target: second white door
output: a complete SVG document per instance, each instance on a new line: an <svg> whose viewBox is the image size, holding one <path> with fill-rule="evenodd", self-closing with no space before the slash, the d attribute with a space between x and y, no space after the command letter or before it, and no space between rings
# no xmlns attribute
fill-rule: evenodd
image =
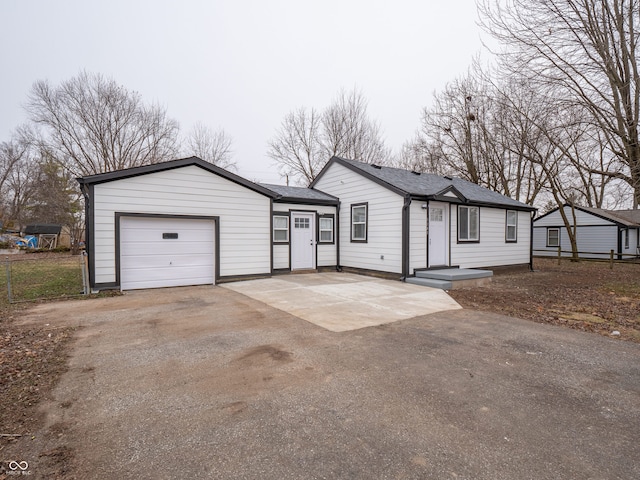
<svg viewBox="0 0 640 480"><path fill-rule="evenodd" d="M292 212L291 217L291 270L310 269L315 269L315 213L310 213Z"/></svg>

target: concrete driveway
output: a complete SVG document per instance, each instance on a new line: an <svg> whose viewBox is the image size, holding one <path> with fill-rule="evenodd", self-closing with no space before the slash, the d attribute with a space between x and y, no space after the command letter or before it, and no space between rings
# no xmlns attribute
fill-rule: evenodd
<svg viewBox="0 0 640 480"><path fill-rule="evenodd" d="M223 287L192 287L127 293L121 297L47 304L35 307L24 321L78 325L77 340L66 372L45 410L46 426L31 443L41 451L63 452L67 455L24 458L37 479L55 472L69 478L388 479L625 479L640 478L640 345L491 314L454 310L341 333L332 332Z"/></svg>
<svg viewBox="0 0 640 480"><path fill-rule="evenodd" d="M460 305L443 290L372 277L345 273L329 272L323 273L285 275L279 277L229 283L222 286L243 294L334 332L338 332L380 325L418 316L450 310L461 309Z"/></svg>

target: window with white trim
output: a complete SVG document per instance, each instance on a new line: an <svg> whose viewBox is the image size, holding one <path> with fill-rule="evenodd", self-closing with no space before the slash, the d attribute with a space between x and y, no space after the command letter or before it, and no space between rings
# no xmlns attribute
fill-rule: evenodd
<svg viewBox="0 0 640 480"><path fill-rule="evenodd" d="M517 242L517 211L511 210L506 210L506 219L505 236L506 242Z"/></svg>
<svg viewBox="0 0 640 480"><path fill-rule="evenodd" d="M367 204L357 204L351 206L351 242L367 242Z"/></svg>
<svg viewBox="0 0 640 480"><path fill-rule="evenodd" d="M334 220L333 216L320 216L319 219L319 243L333 243L334 239Z"/></svg>
<svg viewBox="0 0 640 480"><path fill-rule="evenodd" d="M629 230L628 227L625 231L625 249L629 249L630 240L629 242L630 235Z"/></svg>
<svg viewBox="0 0 640 480"><path fill-rule="evenodd" d="M479 207L463 206L458 206L458 242L479 242L479 229L480 216Z"/></svg>
<svg viewBox="0 0 640 480"><path fill-rule="evenodd" d="M547 247L559 247L560 245L560 229L558 228L548 228L547 231Z"/></svg>
<svg viewBox="0 0 640 480"><path fill-rule="evenodd" d="M285 243L289 241L289 217L282 215L273 215L273 243Z"/></svg>

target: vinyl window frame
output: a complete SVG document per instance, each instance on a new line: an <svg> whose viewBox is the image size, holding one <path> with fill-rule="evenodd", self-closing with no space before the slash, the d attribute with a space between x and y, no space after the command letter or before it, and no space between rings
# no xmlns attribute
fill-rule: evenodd
<svg viewBox="0 0 640 480"><path fill-rule="evenodd" d="M457 215L457 239L458 243L480 243L480 207L476 206L458 205ZM472 225L470 212L476 211L476 236L471 238L470 234ZM467 212L466 230L467 236L463 237L461 226L462 226L461 215L462 210Z"/></svg>
<svg viewBox="0 0 640 480"><path fill-rule="evenodd" d="M350 239L351 243L368 243L368 202L363 203L351 204L350 229ZM354 210L364 208L364 221L354 222ZM364 225L364 237L354 237L354 230L356 225Z"/></svg>
<svg viewBox="0 0 640 480"><path fill-rule="evenodd" d="M560 235L560 228L558 227L547 227L546 236L546 245L547 247L556 248L560 247L561 242ZM550 241L550 234L552 231L556 232L556 244L552 244Z"/></svg>
<svg viewBox="0 0 640 480"><path fill-rule="evenodd" d="M319 214L318 217L318 238L317 242L320 244L335 244L335 216L332 214ZM322 240L322 233L328 231L331 233L331 240ZM323 220L330 220L331 224L330 230L322 227Z"/></svg>
<svg viewBox="0 0 640 480"><path fill-rule="evenodd" d="M505 215L505 243L517 243L518 218L518 212L515 210L506 210ZM513 214L514 223L509 223L509 218L510 214ZM513 230L513 235L511 239L509 233L510 226Z"/></svg>
<svg viewBox="0 0 640 480"><path fill-rule="evenodd" d="M275 213L274 211L273 218L272 240L274 244L284 245L285 244L289 244L290 240L290 215L287 213ZM286 227L276 227L276 219L282 219L286 219ZM286 240L276 239L276 232L281 232L286 231Z"/></svg>

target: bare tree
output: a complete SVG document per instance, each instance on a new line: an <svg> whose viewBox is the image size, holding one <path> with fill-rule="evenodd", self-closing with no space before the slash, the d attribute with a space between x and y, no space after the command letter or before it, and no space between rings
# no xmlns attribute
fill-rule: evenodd
<svg viewBox="0 0 640 480"><path fill-rule="evenodd" d="M395 159L390 162L391 166L421 173L429 173L439 175L448 175L452 173L442 158L439 146L432 142L429 142L418 132L412 140L408 141L403 144L399 158Z"/></svg>
<svg viewBox="0 0 640 480"><path fill-rule="evenodd" d="M539 89L551 88L560 94L559 99L566 105L581 104L589 116L584 121L591 122L599 129L610 153L624 165L625 170L598 170L602 174L625 180L634 191L633 205L636 209L640 203L640 151L638 122L640 113L640 77L638 71L638 33L636 25L640 19L640 2L633 0L544 0L533 2L522 0L478 0L483 28L504 45L502 55L504 68L511 72L528 73L531 83Z"/></svg>
<svg viewBox="0 0 640 480"><path fill-rule="evenodd" d="M186 140L187 149L189 154L197 156L206 161L225 169L236 169L236 162L232 160L232 139L222 130L214 131L202 123L197 123L191 131Z"/></svg>
<svg viewBox="0 0 640 480"><path fill-rule="evenodd" d="M275 136L268 144L268 154L278 166L282 177L291 178L294 182L309 185L332 156L340 156L369 163L386 164L390 159L390 151L385 147L378 124L369 119L367 112L367 102L361 94L355 91L348 93L342 91L331 105L321 113L314 109L309 110L302 108L287 114Z"/></svg>
<svg viewBox="0 0 640 480"><path fill-rule="evenodd" d="M322 142L325 153L329 157L334 155L357 160L366 163L372 163L385 164L390 158L390 151L385 146L382 137L379 124L369 118L367 111L367 102L362 93L355 90L348 92L342 90L331 105L324 112L322 118Z"/></svg>
<svg viewBox="0 0 640 480"><path fill-rule="evenodd" d="M53 88L47 81L38 81L33 85L27 105L31 120L42 129L40 143L50 156L76 176L83 176L159 162L175 156L178 123L166 117L166 110L157 105L145 105L138 93L129 91L115 82L100 75L83 72Z"/></svg>
<svg viewBox="0 0 640 480"><path fill-rule="evenodd" d="M33 154L33 149L23 134L25 130L21 128L14 133L10 141L0 143L0 218L4 226L14 224L15 228L21 225L26 204L30 201L37 183L36 178L37 163Z"/></svg>
<svg viewBox="0 0 640 480"><path fill-rule="evenodd" d="M320 171L326 160L320 136L322 127L320 114L314 108L309 111L301 107L299 110L292 112L285 116L275 138L269 142L268 155L277 163L281 176L309 185Z"/></svg>

